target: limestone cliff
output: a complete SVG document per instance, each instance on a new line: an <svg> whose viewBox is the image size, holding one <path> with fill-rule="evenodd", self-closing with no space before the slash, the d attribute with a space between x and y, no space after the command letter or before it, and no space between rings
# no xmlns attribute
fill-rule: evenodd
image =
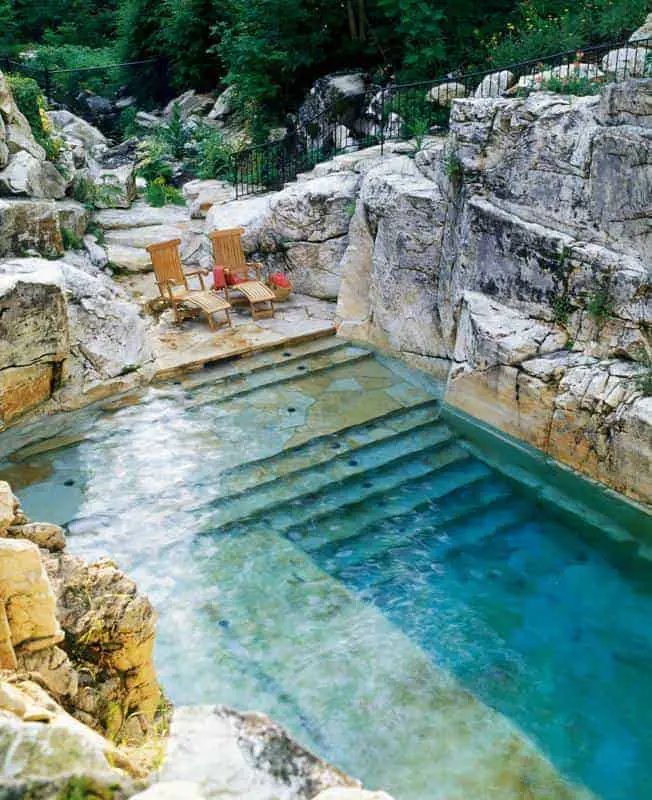
<svg viewBox="0 0 652 800"><path fill-rule="evenodd" d="M372 342L429 369L450 374L446 402L532 444L564 462L638 500L652 502L652 400L643 389L652 356L650 329L652 322L652 78L607 85L600 96L572 97L540 92L522 98L462 99L453 102L449 136L429 139L418 153L413 142L387 146L382 158L378 148L337 156L277 194L213 208L208 214L207 228L222 226L225 221L246 226L245 244L274 267L286 269L301 292L338 298L340 334Z"/></svg>

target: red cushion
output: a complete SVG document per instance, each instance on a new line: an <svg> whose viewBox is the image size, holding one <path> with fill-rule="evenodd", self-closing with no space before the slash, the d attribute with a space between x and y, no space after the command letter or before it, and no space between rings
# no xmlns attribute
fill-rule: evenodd
<svg viewBox="0 0 652 800"><path fill-rule="evenodd" d="M237 272L235 273L229 271L226 274L226 279L227 285L232 286L245 282L248 278L242 274Z"/></svg>
<svg viewBox="0 0 652 800"><path fill-rule="evenodd" d="M226 285L226 279L225 275L224 268L217 266L213 268L213 289L224 289Z"/></svg>

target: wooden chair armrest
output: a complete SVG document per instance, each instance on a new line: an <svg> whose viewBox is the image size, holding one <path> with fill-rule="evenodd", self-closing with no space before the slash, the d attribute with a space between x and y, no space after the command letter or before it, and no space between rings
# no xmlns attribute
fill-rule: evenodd
<svg viewBox="0 0 652 800"><path fill-rule="evenodd" d="M253 268L255 272L257 281L261 281L261 271L263 267L263 264L259 262L247 262L247 268Z"/></svg>
<svg viewBox="0 0 652 800"><path fill-rule="evenodd" d="M197 276L202 290L203 292L205 289L204 276L209 275L209 270L205 268L199 268L185 273L186 277L192 277Z"/></svg>
<svg viewBox="0 0 652 800"><path fill-rule="evenodd" d="M168 300L173 300L173 294L171 290L171 285L176 285L176 281L172 279L167 279L162 281L156 280L156 284L158 285L161 296L165 298L167 292Z"/></svg>

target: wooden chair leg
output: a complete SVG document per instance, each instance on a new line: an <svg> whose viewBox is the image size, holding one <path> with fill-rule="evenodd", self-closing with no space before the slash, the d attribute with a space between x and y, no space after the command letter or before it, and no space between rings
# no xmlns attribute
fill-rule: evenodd
<svg viewBox="0 0 652 800"><path fill-rule="evenodd" d="M211 331L215 331L217 330L217 326L213 317L212 313L207 312L206 314Z"/></svg>

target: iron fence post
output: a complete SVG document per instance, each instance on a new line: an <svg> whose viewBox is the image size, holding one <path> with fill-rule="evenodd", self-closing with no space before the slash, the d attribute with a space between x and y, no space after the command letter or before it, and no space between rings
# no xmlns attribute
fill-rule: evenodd
<svg viewBox="0 0 652 800"><path fill-rule="evenodd" d="M51 72L49 67L44 68L44 86L45 98L48 105L50 105L51 101Z"/></svg>
<svg viewBox="0 0 652 800"><path fill-rule="evenodd" d="M380 146L381 158L384 154L384 114L385 92L385 86L381 86L380 95Z"/></svg>

